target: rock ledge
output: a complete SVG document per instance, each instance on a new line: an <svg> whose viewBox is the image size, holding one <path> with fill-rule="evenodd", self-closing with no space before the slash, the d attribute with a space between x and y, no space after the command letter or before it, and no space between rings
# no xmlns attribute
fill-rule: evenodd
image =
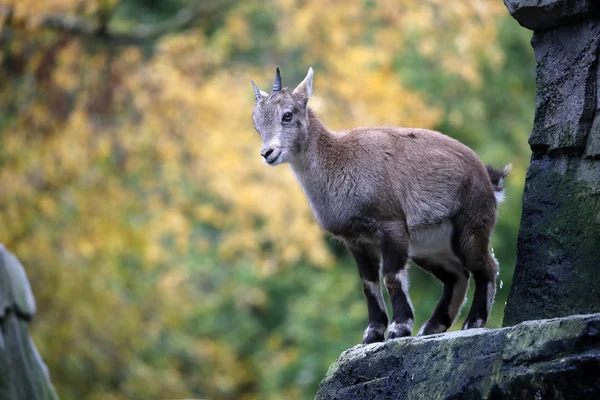
<svg viewBox="0 0 600 400"><path fill-rule="evenodd" d="M358 345L344 352L330 368L316 395L316 400L385 399L535 399L549 398L556 399L600 399L600 313L545 320L528 321L512 327L499 329L478 329L421 337L410 337L369 345Z"/></svg>

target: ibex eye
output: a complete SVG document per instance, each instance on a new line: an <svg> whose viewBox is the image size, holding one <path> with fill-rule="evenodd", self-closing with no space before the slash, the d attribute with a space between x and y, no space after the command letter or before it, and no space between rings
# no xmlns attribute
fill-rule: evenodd
<svg viewBox="0 0 600 400"><path fill-rule="evenodd" d="M287 112L283 114L282 121L288 122L292 120L293 116L294 115L290 112Z"/></svg>

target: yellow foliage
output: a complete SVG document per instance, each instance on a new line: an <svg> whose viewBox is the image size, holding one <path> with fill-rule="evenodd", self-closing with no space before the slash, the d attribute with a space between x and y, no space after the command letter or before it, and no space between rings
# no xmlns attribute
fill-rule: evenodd
<svg viewBox="0 0 600 400"><path fill-rule="evenodd" d="M254 102L250 81L271 82L274 65L231 64L231 56L254 47L250 14L263 4L253 1L235 6L225 17L224 28L210 37L198 29L164 36L154 44L152 57L146 58L142 47L128 46L115 49L74 36L66 38L44 31L40 25L45 15L89 16L100 8L112 8L118 1L49 0L0 0L0 5L12 5L15 19L23 21L27 28L22 36L1 48L0 59L24 57L24 70L18 78L1 69L0 109L12 108L14 115L3 124L0 155L0 241L20 257L33 282L40 309L34 332L43 355L68 353L51 362L54 381L69 382L60 371L68 365L94 369L96 380L116 383L119 390L109 393L90 390L87 399L125 399L127 393L147 393L166 398L191 396L177 365L158 368L140 356L168 328L176 329L199 301L210 305L210 298L199 298L196 288L190 286L184 261L190 252L215 253L231 274L240 262L255 265L261 277L301 262L328 268L334 259L289 168L266 168L259 156L260 139L252 129L251 112ZM500 1L384 0L365 7L364 2L344 0L331 5L320 0L282 0L273 5L278 9L277 35L282 49L303 49L304 70L315 64L315 96L310 102L330 128L343 129L363 125L395 125L433 127L442 119L442 112L404 85L394 68L395 61L417 37L419 52L471 84L478 84L477 59L483 54L501 63L501 55L493 45L496 17L504 10ZM202 338L186 346L198 360L215 363L195 384L216 398L224 394L234 397L237 389L253 381L253 371L231 348L218 341ZM270 301L262 289L228 288L237 295L234 303L241 308L260 309ZM273 368L284 368L299 357L293 350L278 349ZM198 235L207 227L216 231L218 235ZM144 299L143 305L130 301L135 295ZM300 392L290 389L290 399Z"/></svg>

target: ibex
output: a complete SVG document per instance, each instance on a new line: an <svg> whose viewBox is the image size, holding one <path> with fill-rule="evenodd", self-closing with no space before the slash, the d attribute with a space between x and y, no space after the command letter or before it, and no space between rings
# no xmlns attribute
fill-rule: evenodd
<svg viewBox="0 0 600 400"><path fill-rule="evenodd" d="M279 67L271 94L261 91L252 80L256 102L253 111L254 126L262 138L261 155L270 166L288 163L307 196L314 215L322 228L343 241L355 259L363 285L363 292L367 302L369 322L363 336L363 344L382 341L387 327L389 339L411 335L414 317L413 308L408 295L407 266L408 258L443 282L443 293L432 315L417 334L424 335L445 332L452 324L465 300L470 274L474 276L475 288L474 300L462 329L482 327L488 319L495 294L498 265L489 248L490 238L496 220L497 203L503 199L502 179L510 173L510 164L502 170L485 167L471 149L444 134L426 129L383 127L358 128L346 131L334 132L327 129L307 103L312 94L313 72L311 67L305 79L292 91L282 87ZM391 300L393 315L390 323L380 284L381 274Z"/></svg>

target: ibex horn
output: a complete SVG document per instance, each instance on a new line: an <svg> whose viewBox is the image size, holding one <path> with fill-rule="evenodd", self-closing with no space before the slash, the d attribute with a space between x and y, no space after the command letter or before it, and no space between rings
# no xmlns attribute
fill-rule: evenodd
<svg viewBox="0 0 600 400"><path fill-rule="evenodd" d="M251 83L252 83L255 95L255 100L258 101L261 97L260 91L258 87L256 85L252 79Z"/></svg>
<svg viewBox="0 0 600 400"><path fill-rule="evenodd" d="M276 76L274 82L273 88L273 92L280 91L282 88L281 76L279 67L276 67Z"/></svg>

